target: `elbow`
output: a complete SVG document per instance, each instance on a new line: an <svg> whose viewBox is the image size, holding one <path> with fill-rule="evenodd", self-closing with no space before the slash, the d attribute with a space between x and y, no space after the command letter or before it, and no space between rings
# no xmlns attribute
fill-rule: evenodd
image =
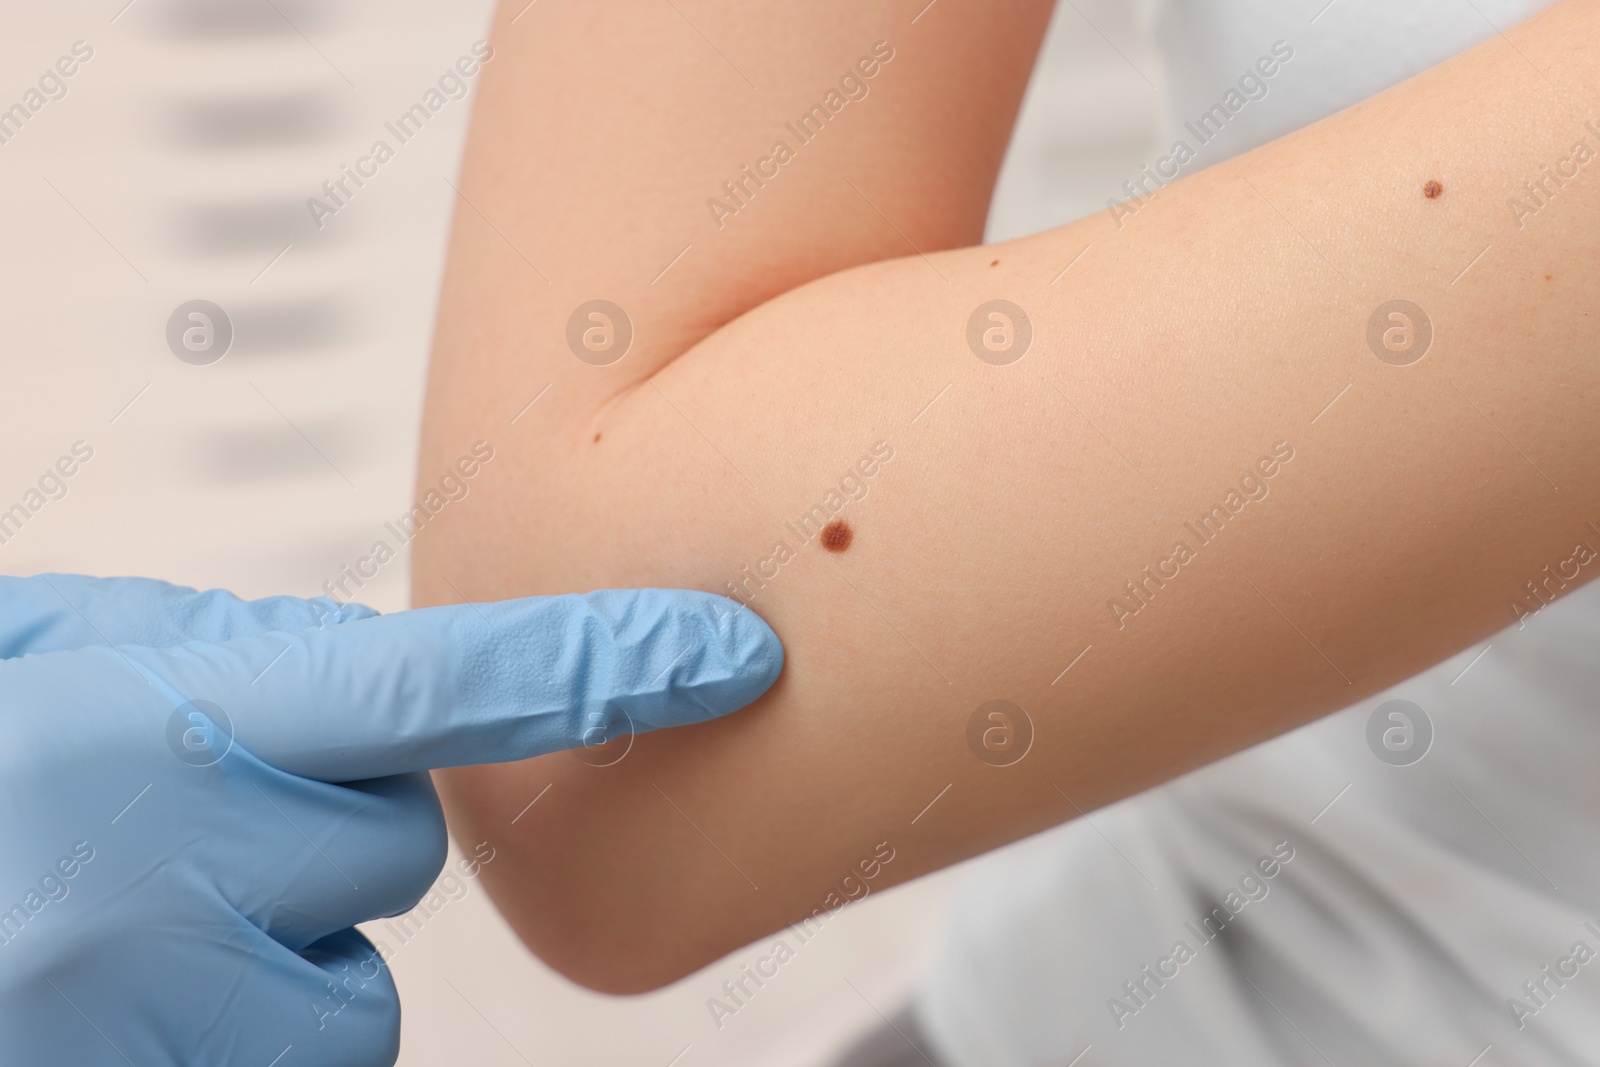
<svg viewBox="0 0 1600 1067"><path fill-rule="evenodd" d="M488 841L496 858L482 866L478 879L522 943L558 974L592 991L618 996L646 993L677 982L751 940L740 934L750 919L709 896L705 878L682 866L680 850L658 848L662 834L646 820L607 806L604 794L579 798L569 782L559 784L510 828L503 815L527 803L522 798L539 792L518 771L551 760L549 756L532 763L459 769L436 775L452 832L465 850L470 842Z"/></svg>
<svg viewBox="0 0 1600 1067"><path fill-rule="evenodd" d="M511 925L524 944L550 968L576 984L597 993L620 997L646 994L671 985L716 960L718 954L692 955L662 947L647 927L629 921L625 916L583 916L555 937L551 934L565 916L545 916L537 923L522 923L508 915ZM608 929L584 932L581 928L597 920Z"/></svg>
<svg viewBox="0 0 1600 1067"><path fill-rule="evenodd" d="M739 947L743 939L728 937L728 931L691 909L665 907L649 889L652 880L622 888L585 885L579 879L557 891L530 892L526 880L514 886L504 877L487 880L491 896L522 943L556 973L588 990L617 997L653 992L683 979Z"/></svg>

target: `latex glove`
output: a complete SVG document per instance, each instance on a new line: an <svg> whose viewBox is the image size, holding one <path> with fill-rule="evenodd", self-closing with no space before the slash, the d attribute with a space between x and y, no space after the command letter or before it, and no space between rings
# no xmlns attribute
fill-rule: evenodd
<svg viewBox="0 0 1600 1067"><path fill-rule="evenodd" d="M732 602L705 594L653 590L533 599L377 616L369 609L285 598L254 602L142 580L44 576L0 582L0 1063L136 1067L388 1067L398 1057L399 1001L387 968L353 924L409 910L435 880L446 854L445 824L425 769L528 758L613 734L703 721L744 706L765 691L781 669L782 649L764 622Z"/></svg>

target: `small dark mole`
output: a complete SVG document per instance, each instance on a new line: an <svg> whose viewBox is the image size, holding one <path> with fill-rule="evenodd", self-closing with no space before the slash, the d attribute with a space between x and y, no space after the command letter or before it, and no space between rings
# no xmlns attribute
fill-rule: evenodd
<svg viewBox="0 0 1600 1067"><path fill-rule="evenodd" d="M843 552L849 547L853 539L853 530L844 520L834 520L825 526L820 533L820 540L823 547L830 552Z"/></svg>
<svg viewBox="0 0 1600 1067"><path fill-rule="evenodd" d="M601 433L596 433L593 439L594 442L597 443L601 441L602 435Z"/></svg>
<svg viewBox="0 0 1600 1067"><path fill-rule="evenodd" d="M993 267L998 266L1000 261L997 259L991 262L990 266Z"/></svg>
<svg viewBox="0 0 1600 1067"><path fill-rule="evenodd" d="M1443 187L1437 180L1429 180L1423 187L1424 196L1430 199L1436 199L1443 193Z"/></svg>

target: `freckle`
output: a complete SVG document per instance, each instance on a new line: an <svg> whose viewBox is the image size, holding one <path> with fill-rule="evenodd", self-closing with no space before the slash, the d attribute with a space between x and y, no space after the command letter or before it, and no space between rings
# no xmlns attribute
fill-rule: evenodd
<svg viewBox="0 0 1600 1067"><path fill-rule="evenodd" d="M1000 261L997 259L991 262L990 266L993 267L998 266Z"/></svg>
<svg viewBox="0 0 1600 1067"><path fill-rule="evenodd" d="M594 443L598 443L601 441L602 435L601 433L596 433L593 439Z"/></svg>
<svg viewBox="0 0 1600 1067"><path fill-rule="evenodd" d="M1544 277L1546 281L1552 281L1553 276L1547 273Z"/></svg>
<svg viewBox="0 0 1600 1067"><path fill-rule="evenodd" d="M1426 197L1430 199L1436 199L1443 193L1443 187L1437 180L1430 180L1423 186L1423 192Z"/></svg>
<svg viewBox="0 0 1600 1067"><path fill-rule="evenodd" d="M845 551L853 541L853 530L844 520L834 520L825 526L820 533L820 540L823 547L828 551L837 553Z"/></svg>

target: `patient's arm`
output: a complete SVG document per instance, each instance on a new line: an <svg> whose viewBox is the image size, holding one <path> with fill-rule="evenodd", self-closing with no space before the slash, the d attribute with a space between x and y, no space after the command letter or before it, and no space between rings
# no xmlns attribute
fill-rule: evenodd
<svg viewBox="0 0 1600 1067"><path fill-rule="evenodd" d="M456 832L494 841L505 860L484 871L496 900L534 951L578 981L615 992L653 987L842 897L841 880L886 841L895 856L869 884L876 890L1064 820L1366 696L1517 620L1511 608L1600 572L1575 544L1600 545L1600 426L1591 308L1600 292L1600 178L1583 168L1518 227L1506 201L1586 138L1581 99L1600 99L1600 5L1565 0L1543 16L1339 117L1169 187L1119 228L1103 215L1023 241L862 266L783 294L671 357L705 331L664 311L673 301L590 266L540 190L566 182L565 208L597 220L632 203L589 199L566 151L554 175L495 152L527 119L530 72L507 62L485 86L463 189L521 252L465 208L456 231L437 340L421 474L426 482L478 437L495 445L495 461L417 540L416 598L425 603L638 584L739 591L783 636L789 664L771 695L728 721L638 739L624 760L601 770L570 756L449 773L441 781ZM667 323L611 368L580 363L564 343L567 312L594 296L644 308L635 318ZM1426 357L1406 367L1380 361L1367 346L1371 313L1396 297L1425 307L1435 336ZM973 710L997 698L1027 710L1037 734L1021 763L996 768L968 747ZM972 311L993 298L1020 305L1033 323L1031 347L1008 366L979 360L967 342ZM799 519L864 490L838 510L855 534L845 552L826 552ZM684 242L711 250L795 174L785 172L720 231L656 239L664 265ZM690 171L694 160L660 144L636 166ZM784 282L812 272L785 259L751 270ZM711 325L729 309L706 296L697 306ZM546 247L551 286L528 279Z"/></svg>

